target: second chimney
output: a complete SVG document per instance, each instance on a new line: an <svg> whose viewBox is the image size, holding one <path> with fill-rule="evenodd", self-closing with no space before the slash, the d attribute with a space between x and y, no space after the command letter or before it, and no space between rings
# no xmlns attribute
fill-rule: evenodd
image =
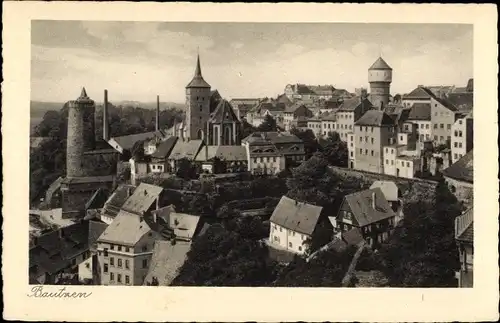
<svg viewBox="0 0 500 323"><path fill-rule="evenodd" d="M372 208L375 209L376 205L375 201L376 195L375 197L375 192L372 192L371 200L372 204Z"/></svg>

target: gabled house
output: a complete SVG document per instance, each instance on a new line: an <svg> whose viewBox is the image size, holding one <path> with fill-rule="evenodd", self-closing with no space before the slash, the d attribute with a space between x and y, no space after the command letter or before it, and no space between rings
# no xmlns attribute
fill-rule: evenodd
<svg viewBox="0 0 500 323"><path fill-rule="evenodd" d="M270 219L270 224L269 245L278 249L284 250L301 255L307 252L309 247L307 241L312 238L317 232L317 228L322 224L331 229L333 238L333 229L327 217L322 214L323 210L322 207L296 201L296 200L283 196L274 211Z"/></svg>
<svg viewBox="0 0 500 323"><path fill-rule="evenodd" d="M151 160L149 164L148 171L152 173L164 173L170 171L170 165L168 161L170 154L177 143L178 137L172 136L166 139L160 143L155 151L151 155Z"/></svg>
<svg viewBox="0 0 500 323"><path fill-rule="evenodd" d="M164 193L163 188L153 185L141 183L123 205L115 218L97 240L97 247L101 281L102 285L142 285L148 270L155 241L164 239L159 232L152 230L150 220L152 211L160 208Z"/></svg>
<svg viewBox="0 0 500 323"><path fill-rule="evenodd" d="M473 208L470 208L461 215L455 218L455 239L459 250L460 270L456 273L456 277L458 280L458 287L464 288L473 287L473 268L474 248L473 244L474 238Z"/></svg>
<svg viewBox="0 0 500 323"><path fill-rule="evenodd" d="M474 180L473 157L473 150L471 150L457 161L447 168L443 169L443 175L448 186L451 192L456 196L458 200L465 202L467 204L472 204L473 200L473 184Z"/></svg>
<svg viewBox="0 0 500 323"><path fill-rule="evenodd" d="M337 109L336 114L336 127L335 131L340 134L340 140L347 142L348 138L348 134L354 132L354 124L368 111L374 109L374 107L370 101L366 98L353 98L344 100L341 106Z"/></svg>
<svg viewBox="0 0 500 323"><path fill-rule="evenodd" d="M343 232L348 231L354 228L359 229L364 238L369 246L376 248L382 243L387 240L395 225L396 215L380 188L374 188L350 194L345 196L340 207L335 220L338 231Z"/></svg>
<svg viewBox="0 0 500 323"><path fill-rule="evenodd" d="M309 118L313 116L313 113L303 104L299 102L296 103L286 108L283 114L283 121L285 128L285 130L289 131L291 127L293 121L298 119L300 117Z"/></svg>

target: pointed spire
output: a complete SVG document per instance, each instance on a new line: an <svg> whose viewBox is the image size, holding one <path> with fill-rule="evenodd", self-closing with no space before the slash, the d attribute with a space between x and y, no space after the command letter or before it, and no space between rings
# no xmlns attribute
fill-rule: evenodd
<svg viewBox="0 0 500 323"><path fill-rule="evenodd" d="M85 87L82 87L81 94L80 93L80 98L88 98Z"/></svg>
<svg viewBox="0 0 500 323"><path fill-rule="evenodd" d="M198 53L197 56L197 63L195 73L195 77L202 77L200 61L199 51Z"/></svg>

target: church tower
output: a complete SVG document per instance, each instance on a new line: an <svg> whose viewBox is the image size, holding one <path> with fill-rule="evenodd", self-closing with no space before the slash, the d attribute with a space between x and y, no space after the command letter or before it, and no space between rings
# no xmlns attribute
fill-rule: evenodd
<svg viewBox="0 0 500 323"><path fill-rule="evenodd" d="M368 80L370 84L370 101L378 110L382 110L386 107L389 102L390 90L390 85L392 81L392 69L380 56L368 70Z"/></svg>
<svg viewBox="0 0 500 323"><path fill-rule="evenodd" d="M186 106L187 108L184 129L184 138L189 139L204 139L206 130L206 126L210 116L210 92L211 87L202 77L199 54L198 56L196 68L194 76L190 83L186 87Z"/></svg>

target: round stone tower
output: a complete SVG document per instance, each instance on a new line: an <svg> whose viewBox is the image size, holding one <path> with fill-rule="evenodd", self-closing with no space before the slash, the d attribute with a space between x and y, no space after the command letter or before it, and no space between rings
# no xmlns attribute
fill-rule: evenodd
<svg viewBox="0 0 500 323"><path fill-rule="evenodd" d="M186 107L187 107L185 124L184 135L185 139L202 139L205 128L210 116L210 93L211 87L202 77L199 54L198 56L195 74L192 80L186 87Z"/></svg>
<svg viewBox="0 0 500 323"><path fill-rule="evenodd" d="M368 80L370 84L370 100L372 104L380 110L384 109L389 102L390 90L390 85L392 81L392 69L380 56L368 70Z"/></svg>
<svg viewBox="0 0 500 323"><path fill-rule="evenodd" d="M84 152L95 148L95 136L94 132L95 124L94 118L95 114L95 102L88 97L85 88L83 88L80 97L76 100L68 102L68 109L67 141L66 172L68 178L78 177L82 177L86 175L83 162L83 154Z"/></svg>

